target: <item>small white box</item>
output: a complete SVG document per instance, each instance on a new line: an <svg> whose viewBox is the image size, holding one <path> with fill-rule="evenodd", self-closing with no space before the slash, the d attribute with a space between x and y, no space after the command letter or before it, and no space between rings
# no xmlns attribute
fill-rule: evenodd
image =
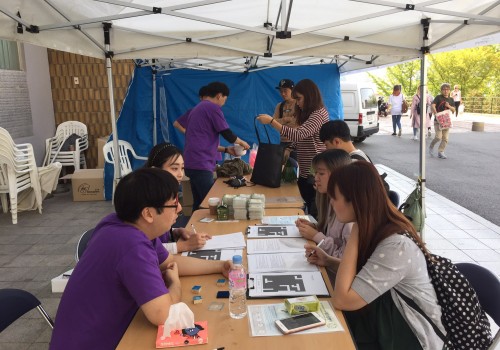
<svg viewBox="0 0 500 350"><path fill-rule="evenodd" d="M61 293L63 292L70 277L73 271L73 269L70 270L56 277L51 280L52 292L53 293Z"/></svg>

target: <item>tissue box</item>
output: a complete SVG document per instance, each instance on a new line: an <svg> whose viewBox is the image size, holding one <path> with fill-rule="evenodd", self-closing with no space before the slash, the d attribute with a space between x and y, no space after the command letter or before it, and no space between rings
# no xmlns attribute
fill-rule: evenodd
<svg viewBox="0 0 500 350"><path fill-rule="evenodd" d="M313 312L319 310L319 299L315 296L304 296L306 297L289 298L285 300L285 306L289 314L295 315L307 312Z"/></svg>
<svg viewBox="0 0 500 350"><path fill-rule="evenodd" d="M56 277L51 280L52 293L62 293L64 290L73 270L73 269L70 270Z"/></svg>

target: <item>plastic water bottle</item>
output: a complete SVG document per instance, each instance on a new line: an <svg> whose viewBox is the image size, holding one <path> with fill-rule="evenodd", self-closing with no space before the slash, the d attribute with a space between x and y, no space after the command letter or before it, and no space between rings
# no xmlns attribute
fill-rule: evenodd
<svg viewBox="0 0 500 350"><path fill-rule="evenodd" d="M231 317L235 319L239 319L243 318L247 315L246 300L246 292L247 286L246 273L243 265L242 264L242 257L239 255L235 255L233 258L233 268L229 272L229 288L230 292L229 303L229 312Z"/></svg>

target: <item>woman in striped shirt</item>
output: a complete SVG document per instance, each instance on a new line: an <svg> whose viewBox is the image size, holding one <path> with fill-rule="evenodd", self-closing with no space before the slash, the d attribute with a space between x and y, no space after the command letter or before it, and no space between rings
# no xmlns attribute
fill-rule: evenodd
<svg viewBox="0 0 500 350"><path fill-rule="evenodd" d="M297 83L292 92L292 96L296 100L299 111L297 118L297 128L292 128L281 124L268 114L262 114L258 116L258 120L263 124L269 124L274 128L279 131L281 135L292 141L292 144L288 147L296 149L299 166L299 175L298 184L301 195L305 202L306 207L309 214L316 216L317 212L315 205L315 190L313 186L313 181L308 181L308 178L311 174L311 164L313 157L322 152L326 149L324 145L319 138L319 131L322 125L329 120L329 116L328 112L324 106L321 94L316 84L311 79L304 79Z"/></svg>

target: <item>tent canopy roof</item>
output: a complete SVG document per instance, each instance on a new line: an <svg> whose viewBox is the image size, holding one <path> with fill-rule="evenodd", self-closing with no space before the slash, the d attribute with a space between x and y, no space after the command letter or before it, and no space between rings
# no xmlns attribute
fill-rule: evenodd
<svg viewBox="0 0 500 350"><path fill-rule="evenodd" d="M116 59L157 59L170 67L208 68L241 72L250 68L293 64L338 63L341 71L351 71L395 63L419 57L424 36L422 20L429 19L428 50L433 51L465 41L500 32L500 0L394 0L390 1L378 0L203 0L199 1L171 0L11 0L0 5L0 38L32 44L94 57L105 57L107 51L103 31L103 22L111 23L109 49Z"/></svg>

